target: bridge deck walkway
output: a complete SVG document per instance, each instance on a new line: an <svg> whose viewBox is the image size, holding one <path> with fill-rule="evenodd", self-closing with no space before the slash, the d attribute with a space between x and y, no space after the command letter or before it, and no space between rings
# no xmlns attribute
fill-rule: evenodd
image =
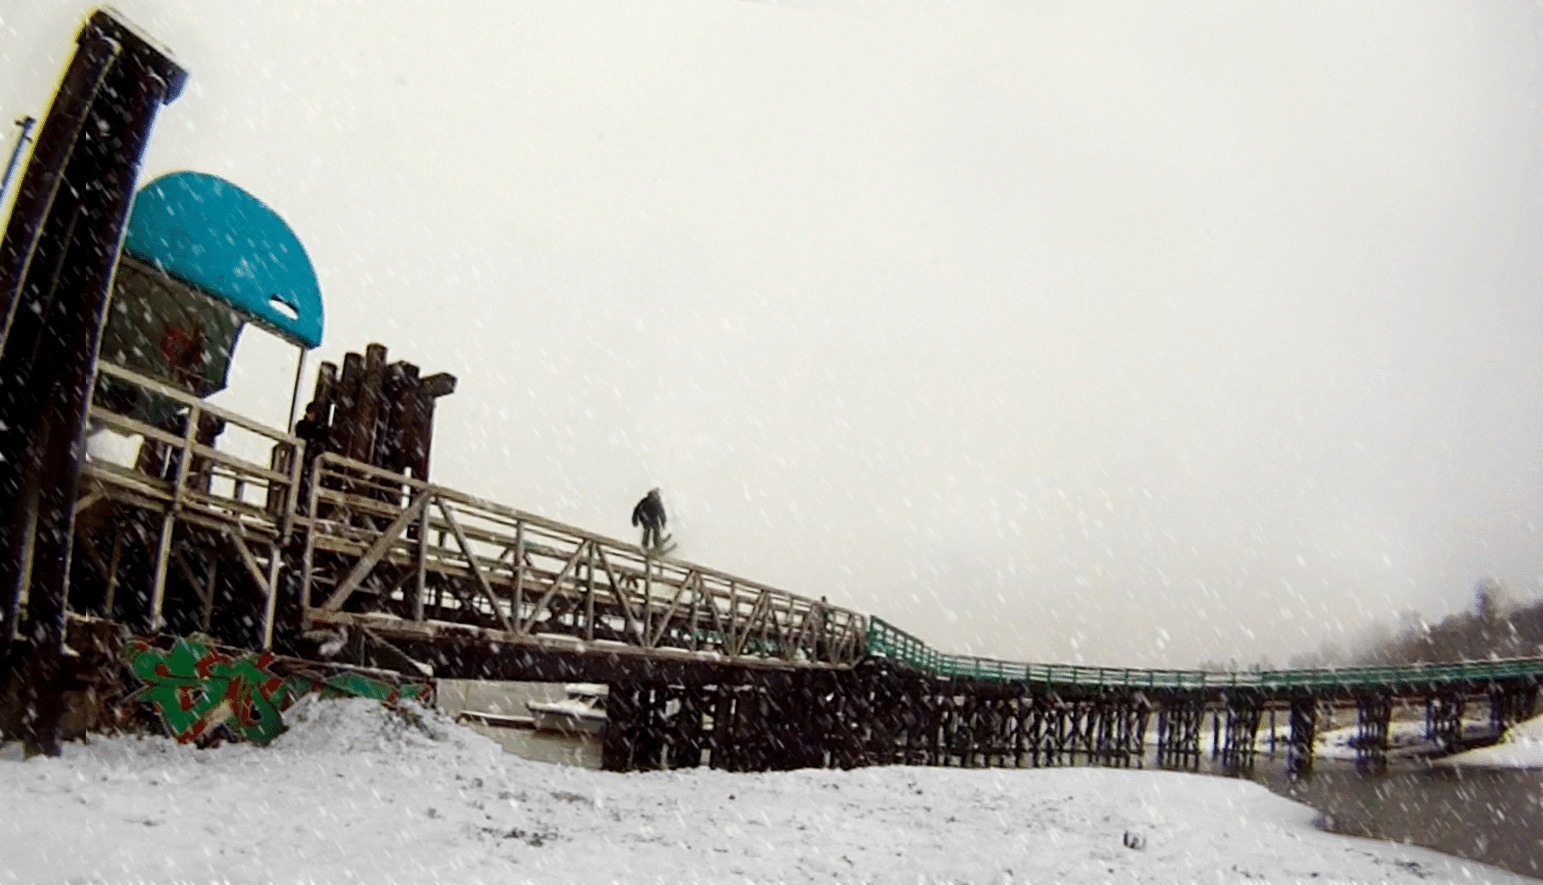
<svg viewBox="0 0 1543 885"><path fill-rule="evenodd" d="M1305 691L1348 694L1362 689L1416 695L1543 681L1543 658L1377 667L1225 673L1024 663L941 653L883 620L682 560L648 555L637 546L332 454L306 459L299 439L117 366L101 363L97 370L123 388L172 402L184 411L181 432L151 426L94 402L90 413L94 426L141 436L161 452L159 461L133 469L99 461L87 463L77 506L81 555L107 588L91 604L110 614L127 539L145 541L151 570L149 628L163 628L168 583L191 585L169 603L201 610L173 620L208 630L231 600L215 593L218 565L247 576L249 593L233 608L259 612L259 635L232 644L271 648L282 595L294 594L294 624L303 631L354 627L382 641L429 645L439 641L530 649L557 655L611 655L637 660L780 668L850 668L865 659L884 659L933 676L1039 687L1214 693L1245 690L1278 698ZM205 431L216 421L267 446L268 465L218 449ZM126 515L136 515L141 528L130 532Z"/></svg>

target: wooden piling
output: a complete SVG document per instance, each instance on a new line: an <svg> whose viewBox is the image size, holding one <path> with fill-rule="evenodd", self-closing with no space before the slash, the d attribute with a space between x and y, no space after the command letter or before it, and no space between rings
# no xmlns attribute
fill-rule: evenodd
<svg viewBox="0 0 1543 885"><path fill-rule="evenodd" d="M1313 764L1316 735L1318 703L1316 697L1309 692L1291 696L1289 703L1289 735L1287 749L1287 771L1295 775L1304 775L1310 772Z"/></svg>
<svg viewBox="0 0 1543 885"><path fill-rule="evenodd" d="M1225 729L1221 757L1224 766L1229 772L1240 773L1252 770L1255 759L1258 727L1263 714L1263 698L1253 694L1233 692L1225 696Z"/></svg>
<svg viewBox="0 0 1543 885"><path fill-rule="evenodd" d="M1355 741L1356 764L1359 769L1371 771L1383 771L1387 766L1388 737L1392 705L1389 694L1366 691L1356 695L1357 723L1357 733Z"/></svg>
<svg viewBox="0 0 1543 885"><path fill-rule="evenodd" d="M1160 767L1193 771L1198 770L1201 756L1200 742L1206 709L1201 699L1178 696L1171 696L1162 700L1158 715L1157 761Z"/></svg>
<svg viewBox="0 0 1543 885"><path fill-rule="evenodd" d="M1439 692L1427 696L1425 700L1425 726L1424 735L1426 739L1438 745L1444 753L1452 753L1457 749L1462 735L1462 720L1465 704L1465 697L1459 692Z"/></svg>

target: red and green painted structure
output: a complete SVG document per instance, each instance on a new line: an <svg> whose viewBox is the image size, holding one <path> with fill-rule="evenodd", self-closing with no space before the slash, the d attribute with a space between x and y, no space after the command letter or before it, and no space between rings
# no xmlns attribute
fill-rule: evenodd
<svg viewBox="0 0 1543 885"><path fill-rule="evenodd" d="M285 677L273 671L278 658L270 653L231 654L194 639L175 637L165 649L138 638L125 649L128 665L144 686L125 700L124 704L143 703L151 707L164 725L166 732L180 743L198 743L225 729L225 736L266 745L284 729L283 712L307 695L315 694L322 698L363 697L391 704L406 700L425 702L432 699L429 683L404 684L355 672L317 673L303 668Z"/></svg>

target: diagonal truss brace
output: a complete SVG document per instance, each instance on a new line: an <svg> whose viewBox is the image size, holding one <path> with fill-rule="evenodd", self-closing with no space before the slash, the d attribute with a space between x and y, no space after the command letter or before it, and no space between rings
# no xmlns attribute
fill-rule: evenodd
<svg viewBox="0 0 1543 885"><path fill-rule="evenodd" d="M506 631L514 632L514 628L503 607L499 605L497 598L487 578L478 564L467 537L450 509L441 499L435 503L450 528L480 590L491 606L501 625Z"/></svg>
<svg viewBox="0 0 1543 885"><path fill-rule="evenodd" d="M530 635L541 612L545 610L561 586L564 579L575 570L580 561L584 557L593 541L583 541L577 547L558 574L552 579L550 585L528 615L521 623L516 636L525 637Z"/></svg>
<svg viewBox="0 0 1543 885"><path fill-rule="evenodd" d="M424 491L410 503L382 533L354 566L320 608L329 611L339 611L346 600L360 585L364 579L385 556L391 547L404 533L407 527L423 513L432 495L430 491Z"/></svg>

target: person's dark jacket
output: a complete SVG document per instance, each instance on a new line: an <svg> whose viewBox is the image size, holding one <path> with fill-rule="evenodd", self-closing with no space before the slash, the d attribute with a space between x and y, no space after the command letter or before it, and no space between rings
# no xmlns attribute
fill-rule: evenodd
<svg viewBox="0 0 1543 885"><path fill-rule="evenodd" d="M633 526L643 526L656 529L662 529L666 523L666 514L657 489L650 492L634 506L631 519Z"/></svg>

